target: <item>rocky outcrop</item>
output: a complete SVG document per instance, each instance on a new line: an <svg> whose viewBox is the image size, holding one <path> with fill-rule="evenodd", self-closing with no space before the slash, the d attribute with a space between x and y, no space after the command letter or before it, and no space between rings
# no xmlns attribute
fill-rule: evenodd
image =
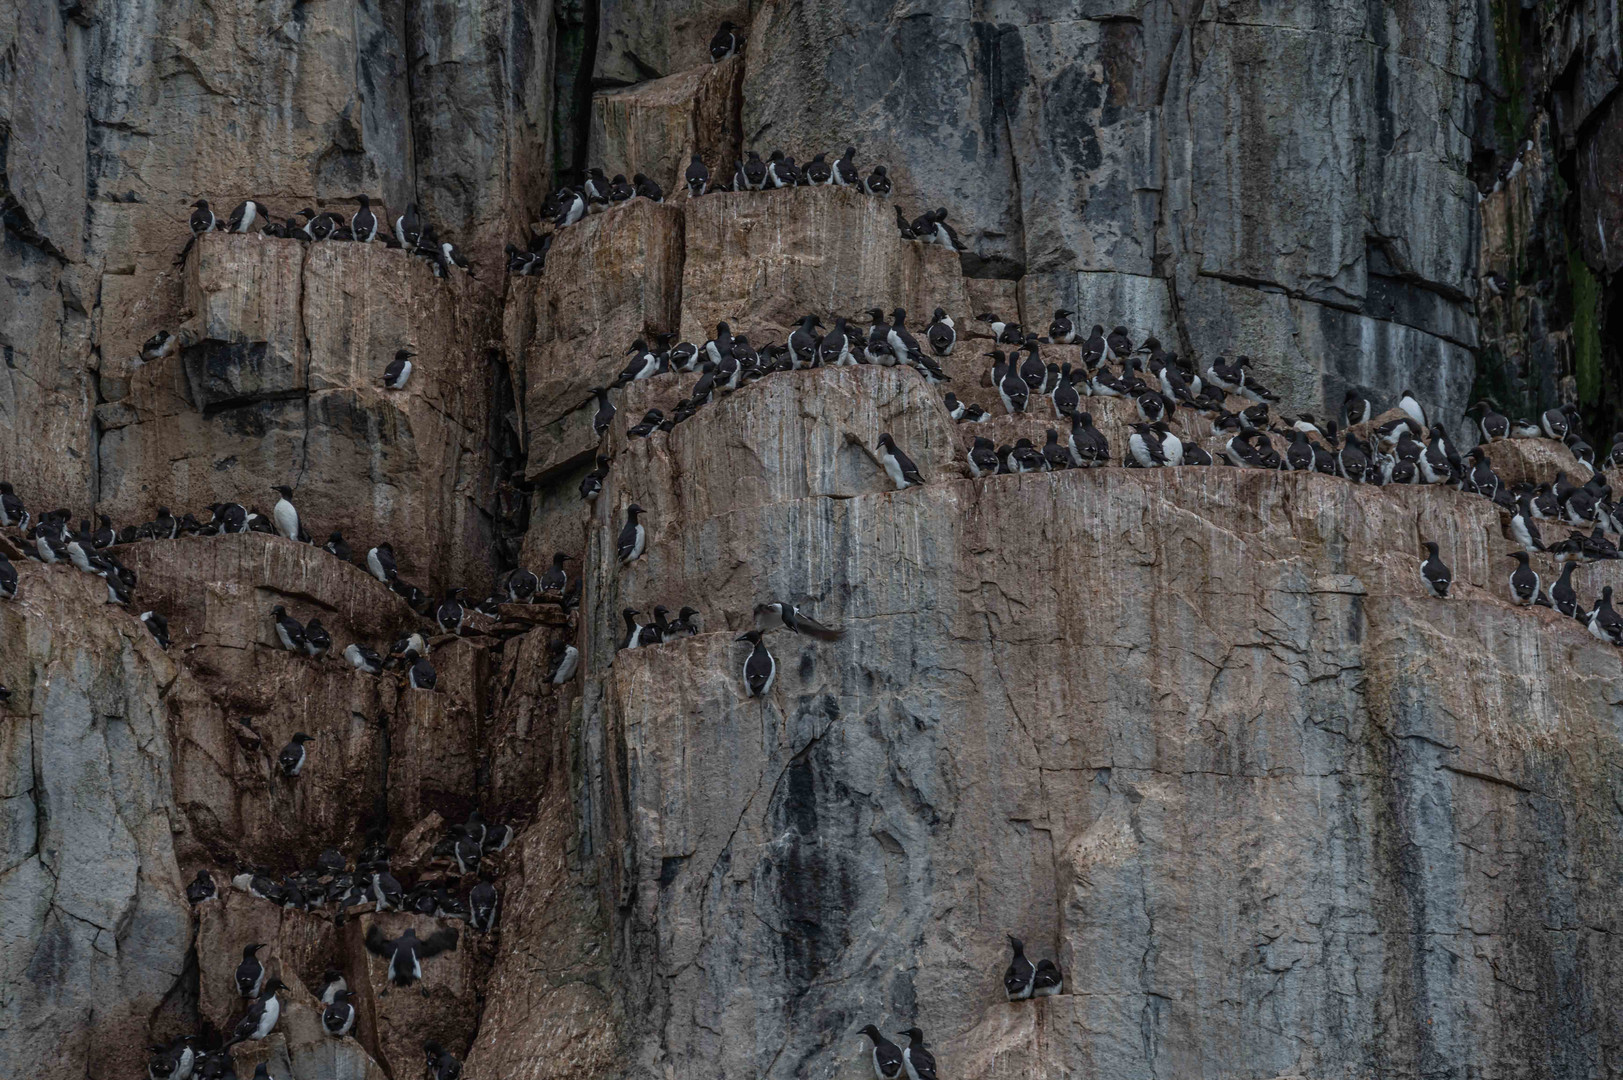
<svg viewBox="0 0 1623 1080"><path fill-rule="evenodd" d="M1569 618L1508 604L1505 525L1489 503L1448 488L1368 489L1325 476L1230 469L1095 470L968 479L969 439L1044 441L1052 410L956 426L941 391L993 409L983 310L1044 330L1054 307L1160 339L1201 366L1218 353L1248 352L1289 413L1332 414L1350 385L1387 404L1407 384L1447 423L1484 392L1518 413L1576 395L1594 428L1611 376L1600 333L1615 264L1616 19L1592 3L1492 11L1448 0L1385 4L1089 5L1065 18L1016 7L417 0L389 11L293 3L0 5L0 270L19 302L0 309L0 470L30 505L131 522L228 498L262 507L288 482L316 540L337 527L359 551L386 538L423 589L499 587L506 570L578 555L579 607L511 604L445 635L374 578L315 547L257 534L120 545L140 584L129 612L78 570L22 562L22 596L0 603L0 727L7 837L1 871L0 1074L109 1080L140 1072L149 1043L227 1028L242 1011L229 976L250 941L289 985L279 1030L236 1051L239 1076L263 1061L278 1080L397 1080L417 1074L426 1037L465 1059L468 1077L854 1077L870 1071L861 1025L925 1028L948 1076L1608 1075L1616 1058L1619 654ZM939 305L961 330L946 386L880 366L779 373L718 397L669 433L629 437L645 409L672 411L695 377L665 374L613 391L618 416L599 439L590 392L615 381L635 338L706 338L723 319L764 345L808 313L851 318L903 306L917 334ZM241 869L279 876L380 839L401 878L469 886L434 845L475 808L519 832L490 862L502 905L492 934L427 915L281 908L226 884ZM363 190L394 214L411 202L476 264L443 280L398 250L208 235L174 266L193 199L347 210ZM677 190L691 152L722 179L743 150L836 154L848 144L897 183L891 201L831 188L703 196ZM543 276L503 279L501 245L526 239L558 163L650 174L671 197L613 207L555 233ZM270 608L375 648L422 631L439 678L433 693L278 648ZM770 634L778 678L765 698L743 694L739 634L771 596L845 629L839 642ZM364 936L458 927L458 948L427 963L423 987L389 988ZM1009 1004L998 983L1011 930L1066 971L1065 994ZM1566 447L1540 439L1489 448L1506 483L1588 476ZM620 651L621 609L699 608L700 634ZM316 994L328 966L356 987L359 1025L345 1041L320 1032ZM895 210L947 209L965 252L901 240ZM1457 582L1448 602L1424 596L1415 569L1422 539L1437 540ZM897 492L871 453L885 430L915 459L926 483ZM631 501L647 508L648 551L622 567L613 544ZM723 17L745 25L744 54L710 66L707 39ZM1087 401L1120 462L1133 406ZM399 347L418 353L410 387L386 392L378 376ZM296 730L318 736L297 780L274 757ZM1575 572L1585 604L1623 573L1608 561ZM137 365L139 345L160 328L179 335L176 355ZM600 451L613 465L595 506L575 486ZM183 883L209 869L223 895L189 910ZM551 683L552 645L580 647L579 676ZM167 654L133 616L149 607L170 619ZM1476 202L1525 135L1520 172ZM1216 449L1207 422L1183 415L1182 435ZM1475 278L1491 267L1512 287L1480 298ZM1076 362L1079 346L1043 345L1044 360Z"/></svg>
<svg viewBox="0 0 1623 1080"><path fill-rule="evenodd" d="M164 1009L186 972L191 929L172 837L181 820L172 793L165 699L178 672L140 623L128 616L104 614L105 587L99 580L74 575L27 574L26 592L16 601L0 602L0 683L11 690L9 701L0 702L0 802L4 815L4 859L0 866L0 983L6 990L0 1001L0 1072L15 1075L128 1076L143 1067L150 1026L169 1027Z"/></svg>

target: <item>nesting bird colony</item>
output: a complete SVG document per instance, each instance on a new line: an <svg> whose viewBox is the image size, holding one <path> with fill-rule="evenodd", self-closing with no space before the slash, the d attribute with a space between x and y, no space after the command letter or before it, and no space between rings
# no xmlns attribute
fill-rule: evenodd
<svg viewBox="0 0 1623 1080"><path fill-rule="evenodd" d="M909 370L937 393L964 442L956 472L928 476L889 431L872 431L861 449L895 490L935 483L993 484L1006 475L1079 469L1229 468L1316 473L1354 484L1449 488L1489 500L1501 514L1507 563L1503 596L1516 606L1552 608L1604 642L1623 646L1623 617L1613 609L1611 587L1585 597L1575 576L1584 565L1617 558L1623 517L1604 469L1623 464L1623 433L1600 455L1570 404L1533 418L1509 417L1491 400L1472 405L1468 430L1451 434L1409 388L1386 388L1381 403L1350 390L1337 418L1285 411L1244 353L1192 363L1152 336L1135 339L1113 311L1092 324L1072 309L1056 309L1043 332L1000 313L933 310L926 321L895 306L848 312L806 312L780 343L720 322L705 341L683 341L668 327L627 342L622 373L583 401L599 444L578 494L588 506L600 497L615 465L609 440L627 387L665 376L681 377L673 400L621 421L628 439L664 438L713 403L782 373L874 365ZM138 577L120 558L133 545L254 532L320 548L372 575L399 597L402 635L392 642L335 641L321 622L279 604L265 613L267 637L302 663L347 663L359 677L396 679L414 691L436 690L433 650L466 634L486 633L505 605L553 604L566 613L581 609L583 575L568 572L584 553L558 550L543 572L509 567L489 595L473 603L459 585L436 597L402 578L387 538L356 549L336 530L317 543L290 486L277 486L268 512L247 503L219 503L178 515L160 505L149 520L122 525L59 508L41 512L10 482L0 482L0 535L41 573L85 573L105 581L108 603L134 613L164 650L174 645L165 612L137 603ZM408 888L393 874L387 836L374 831L353 859L330 847L295 872L243 867L230 886L271 905L345 919L355 909L408 912L490 934L498 929L500 856L514 837L512 825L488 823L477 810L439 839L425 872ZM349 214L307 208L281 220L257 199L243 200L222 220L203 199L194 204L183 262L199 235L218 231L305 243L378 242L428 262L437 276L477 270L410 206L391 222L362 194ZM150 1080L234 1078L233 1047L267 1037L279 1023L282 982L257 958L263 944L247 942L234 978L245 1011L229 1033L191 1033L152 1049ZM682 197L806 186L848 187L880 199L893 194L885 166L859 167L851 147L838 155L820 151L803 164L779 149L725 164L720 182L697 154L685 170ZM597 169L549 194L528 239L505 247L509 275L545 276L547 255L559 231L639 198L663 203L667 194L644 174L607 176ZM752 609L753 628L738 636L738 693L766 698L781 676L770 639L779 630L838 648L846 633L793 600L767 596ZM937 1065L921 1028L905 1017L863 1027L878 1080L934 1080ZM388 937L374 925L364 941L395 987L412 987L435 956L458 948L455 927ZM619 649L647 648L704 632L700 608L676 600L620 610L614 630ZM1003 988L1010 1002L1061 994L1065 976L1052 958L1027 959L1024 943L1011 933ZM1534 440L1572 460L1546 477L1505 483L1495 468L1496 446ZM323 1030L336 1039L354 1037L357 1015L346 976L334 967L319 990ZM904 240L964 250L943 208L912 218L896 207L897 230ZM649 550L648 512L634 500L626 507L614 550L619 567L632 566ZM1446 602L1454 582L1435 539L1415 556L1414 589ZM581 677L582 643L561 635L550 642L546 680L561 687ZM321 740L299 731L275 759L283 777L296 782ZM378 379L389 392L410 393L414 365L435 361L401 349ZM0 600L24 596L29 583L0 547ZM437 1042L426 1042L426 1065L438 1080L455 1078L461 1063ZM158 364L178 355L182 342L161 330L143 347L141 361ZM219 899L215 878L201 868L186 893L195 908ZM712 43L712 59L723 60L741 46L738 28L724 23ZM985 348L973 387L962 383L964 353Z"/></svg>

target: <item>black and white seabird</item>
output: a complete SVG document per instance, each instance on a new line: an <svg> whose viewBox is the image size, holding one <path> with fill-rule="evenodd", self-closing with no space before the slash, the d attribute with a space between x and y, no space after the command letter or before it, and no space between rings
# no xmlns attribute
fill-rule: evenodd
<svg viewBox="0 0 1623 1080"><path fill-rule="evenodd" d="M622 615L626 628L626 633L619 647L623 650L635 649L645 644L653 643L655 636L651 634L652 627L637 623L636 618L641 612L636 609L628 607L623 609Z"/></svg>
<svg viewBox="0 0 1623 1080"><path fill-rule="evenodd" d="M1420 564L1420 573L1422 584L1426 591L1435 598L1446 599L1452 580L1451 572L1439 557L1439 546L1436 542L1428 541L1424 544L1427 554Z"/></svg>
<svg viewBox="0 0 1623 1080"><path fill-rule="evenodd" d="M622 565L627 565L641 556L645 552L647 536L645 527L639 520L639 515L644 512L640 505L633 503L627 509L626 522L619 535L617 543L617 556Z"/></svg>
<svg viewBox="0 0 1623 1080"><path fill-rule="evenodd" d="M1007 937L1014 955L1003 977L1007 999L1011 1001L1028 999L1032 994L1035 967L1023 952L1023 942L1012 934Z"/></svg>
<svg viewBox="0 0 1623 1080"><path fill-rule="evenodd" d="M611 425L617 409L609 399L607 387L594 387L590 392L594 395L598 404L598 408L593 418L593 428L595 436L601 439Z"/></svg>
<svg viewBox="0 0 1623 1080"><path fill-rule="evenodd" d="M19 585L18 575L14 566L4 554L0 552L0 599L15 599L18 593Z"/></svg>
<svg viewBox="0 0 1623 1080"><path fill-rule="evenodd" d="M363 193L355 197L360 207L350 217L351 232L353 240L362 243L370 243L375 239L379 228L378 219L371 209L369 196Z"/></svg>
<svg viewBox="0 0 1623 1080"><path fill-rule="evenodd" d="M215 230L218 224L217 219L206 200L200 199L191 204L194 209L189 221L189 227L193 237Z"/></svg>
<svg viewBox="0 0 1623 1080"><path fill-rule="evenodd" d="M0 482L0 526L25 528L27 515L23 502L16 496L13 486L8 482Z"/></svg>
<svg viewBox="0 0 1623 1080"><path fill-rule="evenodd" d="M404 213L396 218L394 226L396 238L402 247L410 251L417 247L422 237L422 227L417 208L415 203L408 203Z"/></svg>
<svg viewBox="0 0 1623 1080"><path fill-rule="evenodd" d="M1519 564L1511 574L1508 581L1512 601L1520 606L1532 605L1540 593L1540 577L1530 564L1528 555L1524 550L1507 554Z"/></svg>
<svg viewBox="0 0 1623 1080"><path fill-rule="evenodd" d="M1008 413L1026 412L1029 402L1030 386L1020 374L1016 362L1016 354L1012 353L1007 356L999 349L986 354L994 359L993 377L997 384L999 395Z"/></svg>
<svg viewBox="0 0 1623 1080"><path fill-rule="evenodd" d="M208 869L200 869L194 879L186 888L186 895L190 905L195 906L211 899L215 899L218 894L216 885Z"/></svg>
<svg viewBox="0 0 1623 1080"><path fill-rule="evenodd" d="M294 778L299 776L307 758L306 743L316 738L300 731L293 736L291 741L280 751L278 762L284 776Z"/></svg>
<svg viewBox="0 0 1623 1080"><path fill-rule="evenodd" d="M708 192L710 181L710 175L700 155L696 152L692 157L691 161L684 174L684 180L690 197L698 197Z"/></svg>
<svg viewBox="0 0 1623 1080"><path fill-rule="evenodd" d="M859 183L859 176L854 161L855 147L848 146L842 156L831 165L832 183L839 186L847 186Z"/></svg>
<svg viewBox="0 0 1623 1080"><path fill-rule="evenodd" d="M322 625L319 619L313 618L304 628L304 647L309 656L313 658L320 658L326 655L331 649L332 641L330 634Z"/></svg>
<svg viewBox="0 0 1623 1080"><path fill-rule="evenodd" d="M843 317L838 317L832 330L823 336L818 345L818 353L821 364L825 366L853 366L856 362L852 354L852 341L847 329L847 320Z"/></svg>
<svg viewBox="0 0 1623 1080"><path fill-rule="evenodd" d="M553 685L561 685L570 681L578 668L579 654L578 649L573 645L559 639L553 641L550 647L549 680Z"/></svg>
<svg viewBox="0 0 1623 1080"><path fill-rule="evenodd" d="M290 617L282 605L277 605L271 611L276 623L276 631L278 640L284 649L301 655L305 654L305 639L303 626L296 620Z"/></svg>
<svg viewBox="0 0 1623 1080"><path fill-rule="evenodd" d="M480 872L480 880L471 890L468 897L469 925L472 929L487 932L493 929L498 919L499 896L489 876L489 870Z"/></svg>
<svg viewBox="0 0 1623 1080"><path fill-rule="evenodd" d="M273 507L272 517L277 533L285 538L296 541L300 539L300 519L297 511L291 502L292 489L284 484L273 488L280 495Z"/></svg>
<svg viewBox="0 0 1623 1080"><path fill-rule="evenodd" d="M265 982L266 972L261 962L256 955L257 951L265 947L262 942L244 947L242 954L243 960L236 969L234 979L240 998L256 998L261 992Z"/></svg>
<svg viewBox="0 0 1623 1080"><path fill-rule="evenodd" d="M426 655L419 654L416 650L408 650L405 655L406 660L409 665L408 674L409 685L414 689L430 691L436 689L437 675Z"/></svg>
<svg viewBox="0 0 1623 1080"><path fill-rule="evenodd" d="M397 986L405 987L422 978L422 961L456 948L458 935L455 929L444 929L431 933L427 938L419 939L412 928L408 928L397 938L385 939L382 929L375 924L368 929L364 942L368 950L387 960L387 978Z"/></svg>
<svg viewBox="0 0 1623 1080"><path fill-rule="evenodd" d="M1413 421L1422 428L1426 426L1426 421L1424 409L1410 389L1405 388L1397 404L1397 408Z"/></svg>
<svg viewBox="0 0 1623 1080"><path fill-rule="evenodd" d="M142 613L139 617L162 649L167 650L170 645L167 620L161 613L150 610ZM0 596L4 596L3 568L0 568Z"/></svg>
<svg viewBox="0 0 1623 1080"><path fill-rule="evenodd" d="M245 200L232 210L223 228L227 232L241 234L251 232L258 221L267 215L266 209L260 204L252 200Z"/></svg>
<svg viewBox="0 0 1623 1080"><path fill-rule="evenodd" d="M1055 962L1049 959L1044 959L1037 962L1034 974L1032 997L1052 996L1060 994L1063 988L1063 976Z"/></svg>
<svg viewBox="0 0 1623 1080"><path fill-rule="evenodd" d="M976 435L968 455L969 470L973 478L994 475L999 471L1000 462L992 440Z"/></svg>
<svg viewBox="0 0 1623 1080"><path fill-rule="evenodd" d="M454 587L448 590L445 598L435 611L436 622L442 632L457 635L461 633L462 623L464 616L464 608L461 602L461 597L468 590L464 587Z"/></svg>
<svg viewBox="0 0 1623 1080"><path fill-rule="evenodd" d="M748 697L760 697L769 693L775 678L776 664L765 644L760 630L752 630L738 637L735 641L751 643L753 647L743 666L742 673Z"/></svg>
<svg viewBox="0 0 1623 1080"><path fill-rule="evenodd" d="M917 1026L900 1033L910 1038L909 1046L903 1049L902 1053L904 1068L910 1080L937 1080L936 1063L933 1054L926 1048L923 1033Z"/></svg>
<svg viewBox="0 0 1623 1080"><path fill-rule="evenodd" d="M1586 623L1591 635L1604 642L1615 645L1623 644L1623 618L1613 608L1611 602L1613 587L1608 585L1603 588L1601 597L1597 599L1595 606L1588 614Z"/></svg>
<svg viewBox="0 0 1623 1080"><path fill-rule="evenodd" d="M872 1043L872 1064L875 1080L898 1080L903 1070L902 1052L896 1045L885 1038L872 1023L861 1029L860 1034L868 1036Z"/></svg>
<svg viewBox="0 0 1623 1080"><path fill-rule="evenodd" d="M386 388L393 390L404 390L413 370L412 358L417 354L405 349L398 349L395 354L394 359L387 365L382 380Z"/></svg>
<svg viewBox="0 0 1623 1080"><path fill-rule="evenodd" d="M756 604L754 611L755 629L765 632L781 628L787 629L795 633L826 641L840 640L844 635L844 630L827 627L808 616L792 603L774 601Z"/></svg>
<svg viewBox="0 0 1623 1080"><path fill-rule="evenodd" d="M892 183L884 166L880 165L875 167L867 178L862 181L862 188L865 193L880 197L888 197L892 192Z"/></svg>
<svg viewBox="0 0 1623 1080"><path fill-rule="evenodd" d="M329 1035L336 1038L344 1037L352 1031L356 1017L356 1011L352 1003L354 992L346 988L335 992L323 1010L321 1019L323 1030Z"/></svg>
<svg viewBox="0 0 1623 1080"><path fill-rule="evenodd" d="M1549 595L1555 609L1562 614L1572 618L1579 616L1578 596L1571 582L1572 575L1577 565L1576 561L1567 561L1563 563L1561 576L1549 590Z"/></svg>
<svg viewBox="0 0 1623 1080"><path fill-rule="evenodd" d="M265 1039L275 1027L280 1017L280 1003L275 993L286 986L279 978L273 977L264 983L262 991L249 1007L246 1014L237 1024L228 1043L227 1048L242 1042Z"/></svg>
<svg viewBox="0 0 1623 1080"><path fill-rule="evenodd" d="M914 485L922 485L925 481L912 460L898 448L889 433L881 433L878 440L877 459L899 491Z"/></svg>
<svg viewBox="0 0 1623 1080"><path fill-rule="evenodd" d="M815 330L823 325L819 317L814 314L806 314L802 319L797 328L788 335L787 344L792 368L796 370L817 366L821 338Z"/></svg>
<svg viewBox="0 0 1623 1080"><path fill-rule="evenodd" d="M366 562L368 571L381 582L387 584L397 576L397 566L391 544L384 542L368 550Z"/></svg>
<svg viewBox="0 0 1623 1080"><path fill-rule="evenodd" d="M1070 344L1074 342L1076 337L1076 330L1071 318L1074 312L1062 308L1055 310L1049 329L1049 338L1052 342L1062 344Z"/></svg>
<svg viewBox="0 0 1623 1080"><path fill-rule="evenodd" d="M651 377L659 372L659 360L648 347L644 339L638 338L627 351L632 358L613 384L617 389L635 381L640 381Z"/></svg>
<svg viewBox="0 0 1623 1080"><path fill-rule="evenodd" d="M742 46L742 36L736 26L730 21L724 20L710 41L709 51L713 63L718 63L736 54Z"/></svg>
<svg viewBox="0 0 1623 1080"><path fill-rule="evenodd" d="M365 674L376 675L380 674L382 669L382 659L376 651L358 643L352 643L344 649L344 658L358 671Z"/></svg>
<svg viewBox="0 0 1623 1080"><path fill-rule="evenodd" d="M431 1080L457 1080L461 1073L462 1063L457 1058L434 1041L427 1041L423 1045Z"/></svg>

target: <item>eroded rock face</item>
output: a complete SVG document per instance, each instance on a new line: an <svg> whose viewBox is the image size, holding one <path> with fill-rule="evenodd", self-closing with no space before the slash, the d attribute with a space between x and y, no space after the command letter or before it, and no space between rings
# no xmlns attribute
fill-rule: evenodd
<svg viewBox="0 0 1623 1080"><path fill-rule="evenodd" d="M180 330L187 345L176 359L133 370L116 398L97 409L103 431L99 446L104 511L121 521L150 519L160 504L207 519L207 505L226 500L269 509L275 485L290 484L306 526L319 543L338 528L358 552L386 540L393 543L403 578L437 590L457 584L483 589L489 582L494 474L488 433L500 330L487 296L466 278L435 279L425 262L378 245L324 244L210 234L201 239L188 263L188 305L196 314ZM411 381L401 392L384 388L381 375L400 348L416 353Z"/></svg>
<svg viewBox="0 0 1623 1080"><path fill-rule="evenodd" d="M105 585L78 573L29 573L25 567L21 598L0 604L0 682L11 690L10 700L0 704L0 759L3 763L4 862L0 866L0 983L6 987L0 1020L8 1034L0 1046L0 1071L16 1075L126 1077L144 1068L149 1026L183 975L192 931L170 832L179 818L173 801L165 699L177 670L138 621L126 614L104 615Z"/></svg>

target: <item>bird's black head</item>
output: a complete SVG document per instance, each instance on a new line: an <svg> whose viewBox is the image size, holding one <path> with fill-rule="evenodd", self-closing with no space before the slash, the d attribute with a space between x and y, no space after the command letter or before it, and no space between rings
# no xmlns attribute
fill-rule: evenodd
<svg viewBox="0 0 1623 1080"><path fill-rule="evenodd" d="M626 352L631 353L642 352L647 350L646 341L641 338L637 338Z"/></svg>
<svg viewBox="0 0 1623 1080"><path fill-rule="evenodd" d="M879 445L889 448L894 448L894 443L892 436L888 433L881 433L878 439Z"/></svg>
<svg viewBox="0 0 1623 1080"><path fill-rule="evenodd" d="M301 745L309 741L313 741L317 738L301 731L294 734L292 741Z"/></svg>
<svg viewBox="0 0 1623 1080"><path fill-rule="evenodd" d="M269 997L274 995L277 991L288 988L280 978L272 976L264 985L262 992L262 997Z"/></svg>
<svg viewBox="0 0 1623 1080"><path fill-rule="evenodd" d="M1439 553L1439 545L1433 541L1425 541L1423 545L1431 556L1436 557Z"/></svg>
<svg viewBox="0 0 1623 1080"><path fill-rule="evenodd" d="M355 198L361 207L366 208L370 206L370 201L369 196L363 193L356 196Z"/></svg>
<svg viewBox="0 0 1623 1080"><path fill-rule="evenodd" d="M904 308L898 307L894 309L893 308L892 317L894 319L899 323L905 320L906 312Z"/></svg>
<svg viewBox="0 0 1623 1080"><path fill-rule="evenodd" d="M293 492L290 486L284 485L278 485L271 489L277 492L285 499L290 499Z"/></svg>
<svg viewBox="0 0 1623 1080"><path fill-rule="evenodd" d="M734 640L737 642L747 642L753 644L759 644L762 636L760 631L752 630L741 635Z"/></svg>
<svg viewBox="0 0 1623 1080"><path fill-rule="evenodd" d="M1017 953L1023 952L1023 941L1011 934L1007 935L1011 949Z"/></svg>
<svg viewBox="0 0 1623 1080"><path fill-rule="evenodd" d="M209 204L206 200L200 199L191 204L192 208L203 209L207 209Z"/></svg>
<svg viewBox="0 0 1623 1080"><path fill-rule="evenodd" d="M913 1027L897 1033L907 1037L913 1042L920 1045L923 1045L923 1034L921 1029L917 1027Z"/></svg>
<svg viewBox="0 0 1623 1080"><path fill-rule="evenodd" d="M417 354L409 350L403 348L396 351L395 356L395 360L402 360L415 357Z"/></svg>
<svg viewBox="0 0 1623 1080"><path fill-rule="evenodd" d="M1514 559L1520 563L1525 564L1528 562L1528 554L1524 551L1516 551L1518 552L1507 553L1507 557Z"/></svg>
<svg viewBox="0 0 1623 1080"><path fill-rule="evenodd" d="M876 1026L870 1023L862 1028L859 1033L867 1036L877 1043L883 1036Z"/></svg>

